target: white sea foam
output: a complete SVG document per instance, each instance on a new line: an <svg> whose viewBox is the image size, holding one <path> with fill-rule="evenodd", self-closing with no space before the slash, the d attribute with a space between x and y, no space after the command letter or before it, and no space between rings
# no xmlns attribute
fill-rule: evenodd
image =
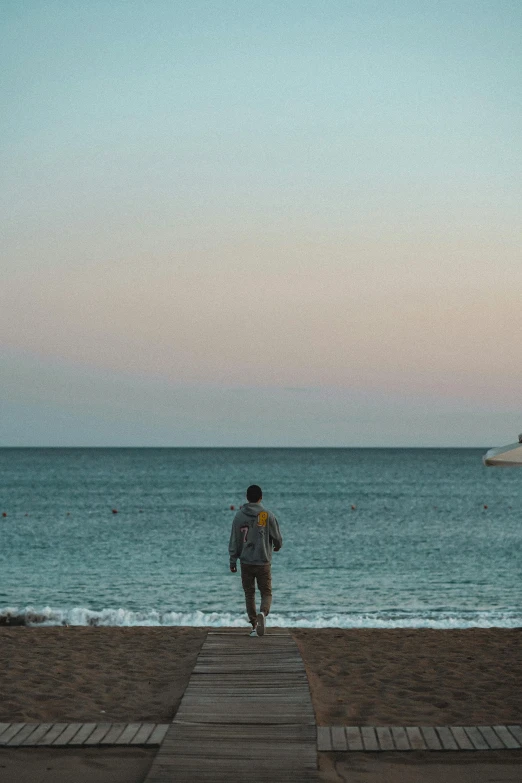
<svg viewBox="0 0 522 783"><path fill-rule="evenodd" d="M62 626L101 626L118 627L153 626L246 627L246 618L228 613L194 611L190 612L135 611L123 608L108 608L94 610L82 607L64 608L47 607L37 608L29 606L24 608L18 607L6 607L0 610L0 625ZM270 626L275 627L308 628L429 628L442 629L480 627L500 627L509 628L522 627L522 612L514 609L465 612L454 611L390 612L332 614L316 612L306 613L275 613L270 615Z"/></svg>

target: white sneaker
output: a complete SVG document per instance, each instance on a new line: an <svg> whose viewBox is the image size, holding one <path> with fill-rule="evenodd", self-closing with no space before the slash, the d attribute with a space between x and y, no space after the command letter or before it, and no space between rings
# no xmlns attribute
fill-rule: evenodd
<svg viewBox="0 0 522 783"><path fill-rule="evenodd" d="M250 632L249 636L252 637L257 637L258 635L257 631L255 628Z"/></svg>
<svg viewBox="0 0 522 783"><path fill-rule="evenodd" d="M263 636L265 632L265 629L266 621L264 613L260 612L257 616L257 624L256 629L258 637L259 636Z"/></svg>

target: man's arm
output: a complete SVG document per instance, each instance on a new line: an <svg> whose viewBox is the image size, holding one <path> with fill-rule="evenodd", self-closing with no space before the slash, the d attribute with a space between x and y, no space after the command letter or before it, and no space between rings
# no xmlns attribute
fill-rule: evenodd
<svg viewBox="0 0 522 783"><path fill-rule="evenodd" d="M282 537L277 519L272 515L270 515L269 528L269 534L273 544L274 551L276 552L280 550L282 546L283 542Z"/></svg>
<svg viewBox="0 0 522 783"><path fill-rule="evenodd" d="M230 571L234 573L237 572L237 560L240 555L241 550L240 532L233 522L232 526L229 544L230 566Z"/></svg>

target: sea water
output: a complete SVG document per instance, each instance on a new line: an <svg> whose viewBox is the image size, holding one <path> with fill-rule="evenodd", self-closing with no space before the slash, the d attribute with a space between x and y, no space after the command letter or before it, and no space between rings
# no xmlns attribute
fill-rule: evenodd
<svg viewBox="0 0 522 783"><path fill-rule="evenodd" d="M9 614L46 624L165 625L245 626L246 622L240 576L229 572L228 541L234 512L244 501L245 488L253 482L263 486L265 506L277 515L284 539L283 549L273 557L273 625L309 627L513 627L522 625L522 471L485 468L480 460L485 449L203 449L199 448L51 449L0 449L0 552L0 621Z"/></svg>

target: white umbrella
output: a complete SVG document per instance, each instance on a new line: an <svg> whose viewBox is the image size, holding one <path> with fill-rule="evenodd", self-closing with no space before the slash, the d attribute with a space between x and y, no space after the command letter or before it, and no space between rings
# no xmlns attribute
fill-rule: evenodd
<svg viewBox="0 0 522 783"><path fill-rule="evenodd" d="M502 447L490 449L483 458L484 465L489 466L497 466L506 467L517 466L522 467L522 433L519 437L519 442Z"/></svg>

